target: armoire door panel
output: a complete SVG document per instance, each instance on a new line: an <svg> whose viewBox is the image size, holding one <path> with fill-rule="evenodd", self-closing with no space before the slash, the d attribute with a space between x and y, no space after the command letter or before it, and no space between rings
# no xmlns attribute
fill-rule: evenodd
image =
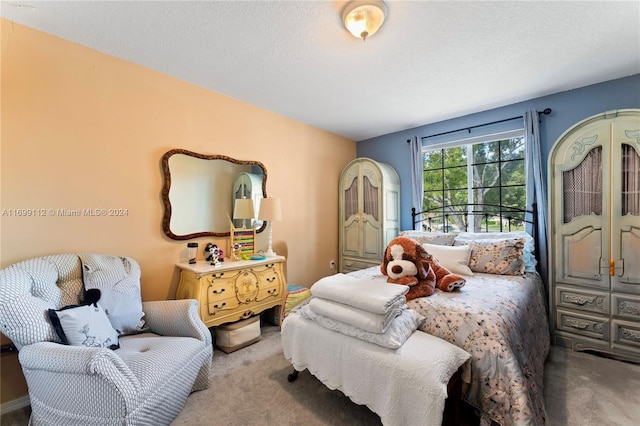
<svg viewBox="0 0 640 426"><path fill-rule="evenodd" d="M399 223L400 219L398 210L396 206L399 205L399 193L395 187L393 191L386 191L385 194L386 203L385 204L385 219L387 224L394 223Z"/></svg>
<svg viewBox="0 0 640 426"><path fill-rule="evenodd" d="M350 222L345 224L343 228L344 237L343 246L343 255L350 256L356 256L360 255L361 237L361 223L356 220L351 220Z"/></svg>
<svg viewBox="0 0 640 426"><path fill-rule="evenodd" d="M380 226L376 221L364 219L363 224L363 235L362 248L363 250L362 255L365 257L369 257L380 258L381 261L383 257L380 257L381 250L380 235Z"/></svg>
<svg viewBox="0 0 640 426"><path fill-rule="evenodd" d="M620 290L640 294L640 223L636 227L625 226L620 229L618 238L613 241L619 241L619 250L617 246L614 251L619 253L619 256L615 256L616 262L615 269L615 273L612 279L613 287ZM637 223L640 219L638 218Z"/></svg>
<svg viewBox="0 0 640 426"><path fill-rule="evenodd" d="M560 235L560 241L562 260L561 264L556 268L557 274L556 279L560 282L588 285L603 288L609 288L609 280L608 276L602 276L600 269L600 263L602 256L601 244L602 236L601 230L590 227L582 229L574 234L564 235Z"/></svg>

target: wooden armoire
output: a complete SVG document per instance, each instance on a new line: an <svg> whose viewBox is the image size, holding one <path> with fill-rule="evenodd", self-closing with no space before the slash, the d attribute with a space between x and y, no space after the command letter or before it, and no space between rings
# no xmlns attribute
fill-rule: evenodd
<svg viewBox="0 0 640 426"><path fill-rule="evenodd" d="M591 350L606 353L621 359L640 362L640 109L624 109L602 113L579 122L565 132L554 145L549 156L550 270L550 309L553 343L574 350Z"/></svg>
<svg viewBox="0 0 640 426"><path fill-rule="evenodd" d="M388 243L398 235L400 224L400 187L398 174L390 165L362 157L355 159L346 166L341 175L339 185L339 272L345 273L381 264L384 252Z"/></svg>

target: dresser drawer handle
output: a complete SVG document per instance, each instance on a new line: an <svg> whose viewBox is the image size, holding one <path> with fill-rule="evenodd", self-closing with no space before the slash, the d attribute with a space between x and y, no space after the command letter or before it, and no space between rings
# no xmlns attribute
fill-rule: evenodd
<svg viewBox="0 0 640 426"><path fill-rule="evenodd" d="M276 277L269 277L265 279L267 280L266 281L270 283L274 282L276 279Z"/></svg>
<svg viewBox="0 0 640 426"><path fill-rule="evenodd" d="M632 302L626 301L622 301L619 305L620 312L626 314L637 316L640 316L640 304Z"/></svg>
<svg viewBox="0 0 640 426"><path fill-rule="evenodd" d="M626 338L633 341L640 342L640 332L627 329L621 329L621 334Z"/></svg>
<svg viewBox="0 0 640 426"><path fill-rule="evenodd" d="M253 312L249 310L250 311L246 311L242 314L242 318L245 319L251 317L253 314Z"/></svg>
<svg viewBox="0 0 640 426"><path fill-rule="evenodd" d="M566 295L565 298L568 302L573 303L579 305L584 305L588 303L592 304L595 300L595 297L591 297L572 295Z"/></svg>
<svg viewBox="0 0 640 426"><path fill-rule="evenodd" d="M220 305L216 304L212 306L217 309L222 309L225 305L226 307L226 302L224 302Z"/></svg>
<svg viewBox="0 0 640 426"><path fill-rule="evenodd" d="M270 289L272 290L267 290L267 293L271 295L275 295L277 293L277 289Z"/></svg>
<svg viewBox="0 0 640 426"><path fill-rule="evenodd" d="M224 287L223 289L217 290L213 290L212 292L217 295L221 294L225 291Z"/></svg>
<svg viewBox="0 0 640 426"><path fill-rule="evenodd" d="M589 323L585 321L581 321L569 319L566 320L567 325L573 328L580 329L585 329L588 327Z"/></svg>

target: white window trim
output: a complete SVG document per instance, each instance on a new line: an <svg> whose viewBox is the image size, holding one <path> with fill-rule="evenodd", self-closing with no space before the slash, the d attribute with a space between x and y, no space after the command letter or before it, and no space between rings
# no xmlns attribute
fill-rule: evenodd
<svg viewBox="0 0 640 426"><path fill-rule="evenodd" d="M488 142L519 137L524 137L524 128L502 132L479 136L471 137L463 139L458 139L450 141L428 145L423 145L422 149L423 153L429 151L450 148L465 145Z"/></svg>

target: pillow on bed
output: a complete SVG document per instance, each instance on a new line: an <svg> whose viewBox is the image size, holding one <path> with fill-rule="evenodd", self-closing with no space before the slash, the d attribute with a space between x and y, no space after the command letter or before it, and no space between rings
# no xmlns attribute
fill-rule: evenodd
<svg viewBox="0 0 640 426"><path fill-rule="evenodd" d="M498 240L520 238L524 239L524 246L522 252L522 259L525 265L525 272L535 272L536 270L537 261L535 257L535 240L530 234L524 231L512 231L510 232L488 232L484 233L480 232L462 232L456 236L454 245L459 245L459 242L465 241L467 242L477 240Z"/></svg>
<svg viewBox="0 0 640 426"><path fill-rule="evenodd" d="M422 231L417 231L409 230L407 231L400 231L398 236L402 236L414 239L415 240L422 244L426 243L436 245L453 246L454 244L455 234L438 233L434 233Z"/></svg>
<svg viewBox="0 0 640 426"><path fill-rule="evenodd" d="M421 244L425 250L436 258L440 264L455 274L467 275L471 276L474 274L468 265L472 248L468 245L452 246L446 246L430 244Z"/></svg>
<svg viewBox="0 0 640 426"><path fill-rule="evenodd" d="M471 251L469 262L470 269L474 272L504 275L523 275L525 271L525 265L522 257L522 253L524 245L524 239L491 239L468 241L457 241L456 245L470 245Z"/></svg>

